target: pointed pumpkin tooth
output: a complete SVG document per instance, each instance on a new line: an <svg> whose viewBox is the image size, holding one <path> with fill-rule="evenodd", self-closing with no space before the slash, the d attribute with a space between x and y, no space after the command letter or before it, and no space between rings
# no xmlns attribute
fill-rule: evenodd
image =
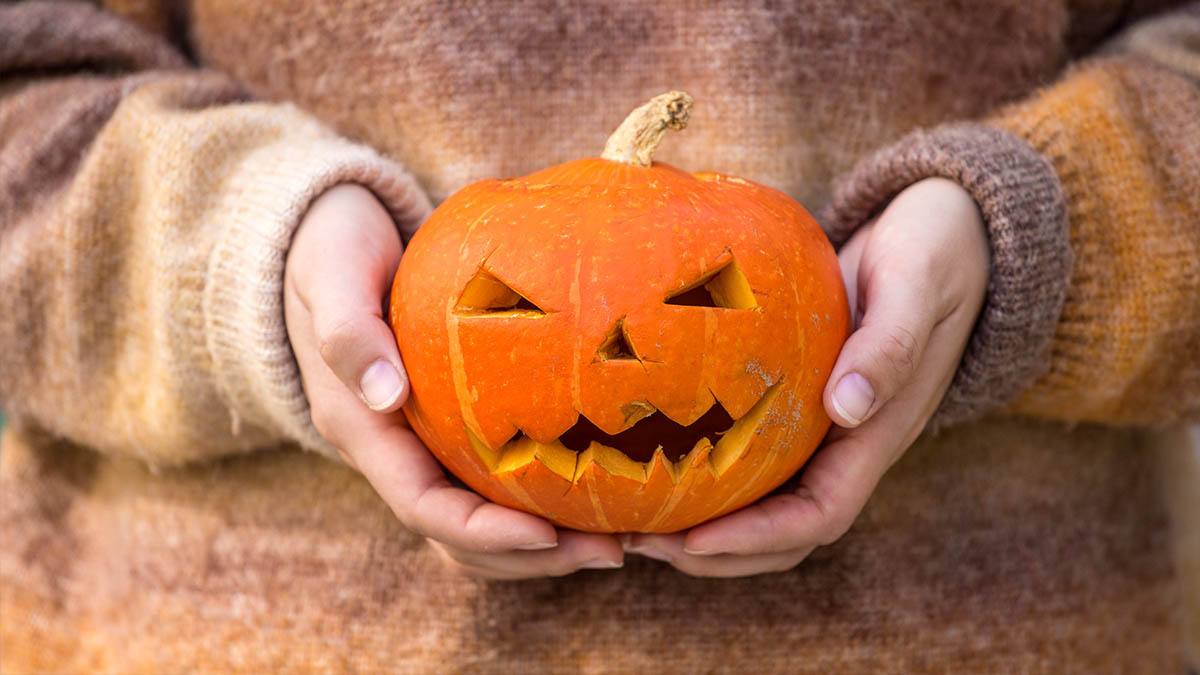
<svg viewBox="0 0 1200 675"><path fill-rule="evenodd" d="M710 457L710 463L715 477L719 477L738 459L742 456L766 414L781 391L782 382L778 382L767 389L760 400L727 431L719 439Z"/></svg>
<svg viewBox="0 0 1200 675"><path fill-rule="evenodd" d="M701 438L687 454L675 463L675 483L678 484L684 480L688 473L698 466L702 466L710 468L708 460L711 452L714 446L708 438Z"/></svg>
<svg viewBox="0 0 1200 675"><path fill-rule="evenodd" d="M491 469L493 474L514 472L536 460L544 465L555 474L569 481L573 478L576 468L576 454L557 441L548 444L539 442L527 436L521 435L501 447L497 462Z"/></svg>
<svg viewBox="0 0 1200 675"><path fill-rule="evenodd" d="M677 483L676 467L674 463L667 459L661 445L655 451L652 457L647 463L647 467L646 472L648 485L657 482L669 481L673 485Z"/></svg>
<svg viewBox="0 0 1200 675"><path fill-rule="evenodd" d="M530 463L535 457L538 443L529 437L522 435L500 448L500 456L496 467L492 472L511 472Z"/></svg>
<svg viewBox="0 0 1200 675"><path fill-rule="evenodd" d="M481 441L468 426L466 430L469 442L472 448L484 463L489 472L495 473L500 462L503 452L503 448L498 451L491 448Z"/></svg>
<svg viewBox="0 0 1200 675"><path fill-rule="evenodd" d="M647 479L647 465L631 459L620 451L592 440L588 448L582 453L580 453L574 479L577 482L587 464L593 463L611 474L639 482L644 484Z"/></svg>
<svg viewBox="0 0 1200 675"><path fill-rule="evenodd" d="M560 442L556 440L550 444L539 443L536 452L536 457L548 468L554 473L567 480L572 480L575 473L578 458L576 453L567 448Z"/></svg>
<svg viewBox="0 0 1200 675"><path fill-rule="evenodd" d="M605 505L600 495L604 488L605 478L608 474L599 464L594 461L593 445L579 455L577 467L569 492L578 498L582 498L591 505L591 516L602 530L610 531L614 529L609 521L605 512Z"/></svg>

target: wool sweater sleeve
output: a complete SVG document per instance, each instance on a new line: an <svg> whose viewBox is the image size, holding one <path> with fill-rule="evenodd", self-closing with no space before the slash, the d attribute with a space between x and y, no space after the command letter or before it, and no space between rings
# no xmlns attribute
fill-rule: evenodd
<svg viewBox="0 0 1200 675"><path fill-rule="evenodd" d="M292 234L311 199L335 184L354 181L372 189L402 228L414 229L429 211L428 200L403 168L335 135L293 106L249 101L240 88L220 74L193 69L170 45L130 24L81 3L24 3L0 8L0 316L0 408L9 416L101 450L129 453L156 464L170 464L244 451L287 440L321 451L330 450L313 428L286 332L282 304L283 264Z"/></svg>
<svg viewBox="0 0 1200 675"><path fill-rule="evenodd" d="M823 217L835 238L843 238L875 214L903 188L925 177L938 176L955 179L974 196L986 223L992 254L992 269L985 304L959 368L933 422L935 427L973 418L996 409L1057 420L1148 425L1200 420L1200 165L1200 7L1192 5L1179 12L1133 25L1095 56L1070 68L1059 82L978 122L918 131L866 159L841 180Z"/></svg>

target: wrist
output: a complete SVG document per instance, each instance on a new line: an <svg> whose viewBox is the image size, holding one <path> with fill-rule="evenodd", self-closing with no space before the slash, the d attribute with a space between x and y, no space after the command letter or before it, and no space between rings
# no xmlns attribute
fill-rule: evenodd
<svg viewBox="0 0 1200 675"><path fill-rule="evenodd" d="M1009 401L1046 368L1048 349L1065 296L1071 265L1065 205L1058 179L1051 165L1021 139L1002 131L980 125L962 125L916 132L861 162L839 185L822 219L835 241L844 241L856 228L874 216L904 189L927 178L940 177L954 182L969 194L979 210L990 253L990 270L984 304L953 381L934 418L934 424L949 424L976 417Z"/></svg>

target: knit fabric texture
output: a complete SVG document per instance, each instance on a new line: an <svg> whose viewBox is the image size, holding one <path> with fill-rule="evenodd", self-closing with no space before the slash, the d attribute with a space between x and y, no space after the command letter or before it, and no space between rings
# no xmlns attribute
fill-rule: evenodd
<svg viewBox="0 0 1200 675"><path fill-rule="evenodd" d="M0 113L6 144L0 159L0 214L3 218L0 310L11 319L0 325L0 342L11 357L0 362L0 396L6 411L107 452L132 454L159 465L264 447L285 438L335 457L337 453L313 429L282 313L283 264L292 234L310 201L330 186L345 182L366 184L387 205L400 228L410 234L431 210L428 199L401 167L365 147L340 138L290 105L247 102L244 90L218 73L158 68L149 72L114 77L62 77L31 83L7 99ZM41 34L64 10L51 3L1 8L5 32ZM117 35L138 34L126 24L89 8L75 22ZM150 57L98 51L94 67L120 69L132 61L143 65ZM14 56L11 68L19 73L28 62ZM172 67L182 63L177 57L150 65ZM133 40L129 49L160 53ZM78 44L63 46L71 63ZM58 414L69 401L69 415Z"/></svg>
<svg viewBox="0 0 1200 675"><path fill-rule="evenodd" d="M1185 82L1176 71L1140 57L1101 61L1078 68L1034 104L1016 104L996 118L996 124L1025 138L1053 163L1063 185L1076 260L1087 262L1075 266L1044 374L1027 387L1013 405L1013 410L1036 417L1145 425L1200 416L1200 381L1200 269L1200 191L1190 167L1200 166L1200 91L1194 84L1200 70L1188 71L1192 82ZM1180 23L1200 32L1200 16Z"/></svg>
<svg viewBox="0 0 1200 675"><path fill-rule="evenodd" d="M141 464L121 458L106 461L92 452L41 437L2 437L0 577L0 668L5 672L163 672L646 673L1180 673L1180 642L1177 587L1149 436L1088 426L1065 438L1056 426L995 421L958 427L917 443L888 475L851 532L791 572L733 580L691 578L659 562L630 556L624 569L518 582L485 582L458 576L417 536L405 530L357 473L310 453L269 452L151 474Z"/></svg>
<svg viewBox="0 0 1200 675"><path fill-rule="evenodd" d="M724 2L474 3L197 0L187 3L121 0L110 3L32 2L0 5L0 375L5 424L0 469L0 672L360 670L364 671L725 672L1179 672L1181 618L1179 569L1190 570L1187 546L1172 547L1169 508L1195 515L1200 489L1163 499L1156 458L1171 452L1175 477L1190 471L1173 433L1151 429L1200 420L1200 68L1200 4L1149 17L1163 2L997 0L954 11L934 0L854 3L808 0L785 7L732 7ZM336 183L359 182L378 196L406 237L446 195L475 180L519 174L595 153L630 106L670 87L688 90L697 100L687 134L666 141L657 158L688 170L719 170L779 188L821 216L836 240L866 222L906 185L932 175L959 181L974 197L987 226L993 264L985 307L936 422L944 433L924 437L887 475L850 533L790 572L734 581L690 579L661 564L630 556L624 570L510 584L456 578L349 467L299 448L335 454L314 430L283 320L282 273L290 240L312 199Z"/></svg>

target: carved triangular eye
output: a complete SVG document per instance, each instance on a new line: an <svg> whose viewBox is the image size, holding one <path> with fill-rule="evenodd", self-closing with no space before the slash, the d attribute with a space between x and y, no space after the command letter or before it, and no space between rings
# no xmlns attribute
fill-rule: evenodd
<svg viewBox="0 0 1200 675"><path fill-rule="evenodd" d="M481 268L468 283L461 294L455 309L456 314L470 316L543 317L546 312L494 275Z"/></svg>
<svg viewBox="0 0 1200 675"><path fill-rule="evenodd" d="M598 351L601 360L641 360L634 347L624 323L624 319L620 319L606 336Z"/></svg>
<svg viewBox="0 0 1200 675"><path fill-rule="evenodd" d="M754 310L758 306L748 281L736 261L731 259L727 264L706 274L698 280L667 297L665 303L671 305L708 307L743 310Z"/></svg>

